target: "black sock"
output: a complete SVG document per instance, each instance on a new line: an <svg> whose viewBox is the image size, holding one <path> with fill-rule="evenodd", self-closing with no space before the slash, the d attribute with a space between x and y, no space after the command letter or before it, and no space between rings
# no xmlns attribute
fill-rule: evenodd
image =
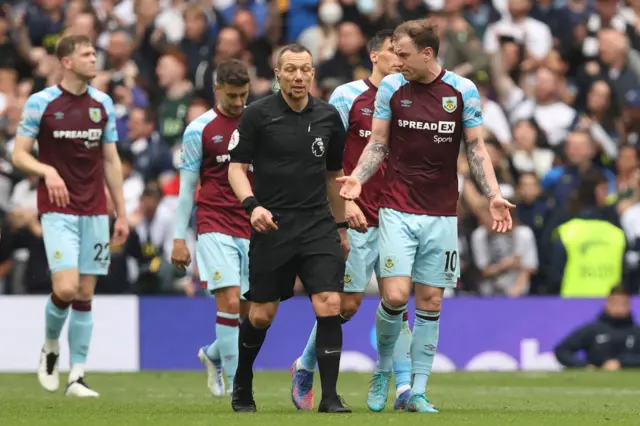
<svg viewBox="0 0 640 426"><path fill-rule="evenodd" d="M251 386L253 375L253 364L258 354L265 339L268 328L262 329L255 328L249 319L246 317L240 326L238 343L239 347L238 360L238 366L235 379L245 386Z"/></svg>
<svg viewBox="0 0 640 426"><path fill-rule="evenodd" d="M316 348L317 359L322 389L322 399L337 395L337 384L343 339L341 323L341 317L338 315L327 317L317 317Z"/></svg>

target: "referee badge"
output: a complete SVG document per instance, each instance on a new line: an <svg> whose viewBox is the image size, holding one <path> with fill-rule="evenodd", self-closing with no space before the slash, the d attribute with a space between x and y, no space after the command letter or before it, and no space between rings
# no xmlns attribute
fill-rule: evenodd
<svg viewBox="0 0 640 426"><path fill-rule="evenodd" d="M232 134L229 141L228 150L229 151L233 150L238 145L239 141L239 133L237 129L232 133Z"/></svg>
<svg viewBox="0 0 640 426"><path fill-rule="evenodd" d="M312 153L317 157L322 157L325 151L325 144L321 137L316 137L311 147Z"/></svg>
<svg viewBox="0 0 640 426"><path fill-rule="evenodd" d="M451 113L455 111L457 108L457 98L455 97L443 97L442 99L442 103L443 109L447 112Z"/></svg>

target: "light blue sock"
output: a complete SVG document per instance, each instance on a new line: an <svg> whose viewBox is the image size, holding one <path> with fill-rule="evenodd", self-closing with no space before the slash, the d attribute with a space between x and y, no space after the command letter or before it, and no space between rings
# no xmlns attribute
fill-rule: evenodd
<svg viewBox="0 0 640 426"><path fill-rule="evenodd" d="M412 336L407 317L409 316L406 311L403 314L402 328L399 336L393 351L393 367L395 379L395 385L397 390L404 386L409 386L411 377L411 350Z"/></svg>
<svg viewBox="0 0 640 426"><path fill-rule="evenodd" d="M59 338L63 327L69 313L69 309L68 306L63 309L55 305L52 299L55 299L59 305L67 303L60 300L54 295L52 294L47 301L45 309L45 335L47 340L52 341L57 341Z"/></svg>
<svg viewBox="0 0 640 426"><path fill-rule="evenodd" d="M218 312L216 322L216 340L222 365L222 368L228 379L228 383L233 383L238 364L238 345L239 329L238 324L239 314L233 314L222 312Z"/></svg>
<svg viewBox="0 0 640 426"><path fill-rule="evenodd" d="M299 359L299 361L303 368L310 371L314 370L317 362L316 349L316 339L317 323L315 323L305 348L302 355Z"/></svg>
<svg viewBox="0 0 640 426"><path fill-rule="evenodd" d="M93 319L91 307L91 301L85 301L81 302L73 302L68 332L68 337L70 353L70 361L71 365L76 364L85 364L87 357L91 340L93 325Z"/></svg>
<svg viewBox="0 0 640 426"><path fill-rule="evenodd" d="M208 358L212 360L213 361L220 361L220 353L218 347L218 341L214 339L214 342L209 345L205 348L205 352Z"/></svg>
<svg viewBox="0 0 640 426"><path fill-rule="evenodd" d="M414 325L413 336L411 347L412 368L411 372L413 376L412 394L423 394L426 392L427 382L432 369L433 363L437 348L439 337L439 320L440 312L435 312L416 310L416 317Z"/></svg>
<svg viewBox="0 0 640 426"><path fill-rule="evenodd" d="M398 307L392 307L383 301L381 301L378 307L376 317L376 335L378 355L377 369L384 371L391 371L393 366L393 354L394 348L402 327L402 312L406 309L406 305Z"/></svg>

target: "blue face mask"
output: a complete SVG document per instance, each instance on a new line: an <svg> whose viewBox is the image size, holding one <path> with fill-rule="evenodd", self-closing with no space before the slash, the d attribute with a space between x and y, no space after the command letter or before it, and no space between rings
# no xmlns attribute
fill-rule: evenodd
<svg viewBox="0 0 640 426"><path fill-rule="evenodd" d="M357 0L356 5L360 13L367 15L373 13L375 10L376 5L376 1L374 0Z"/></svg>

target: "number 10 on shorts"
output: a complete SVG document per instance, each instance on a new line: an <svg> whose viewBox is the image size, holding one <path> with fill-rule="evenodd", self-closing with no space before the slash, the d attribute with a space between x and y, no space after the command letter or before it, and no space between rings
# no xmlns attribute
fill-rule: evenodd
<svg viewBox="0 0 640 426"><path fill-rule="evenodd" d="M443 254L445 254L445 266L444 271L447 272L456 272L457 266L458 256L457 251L453 250L454 251L447 251Z"/></svg>

